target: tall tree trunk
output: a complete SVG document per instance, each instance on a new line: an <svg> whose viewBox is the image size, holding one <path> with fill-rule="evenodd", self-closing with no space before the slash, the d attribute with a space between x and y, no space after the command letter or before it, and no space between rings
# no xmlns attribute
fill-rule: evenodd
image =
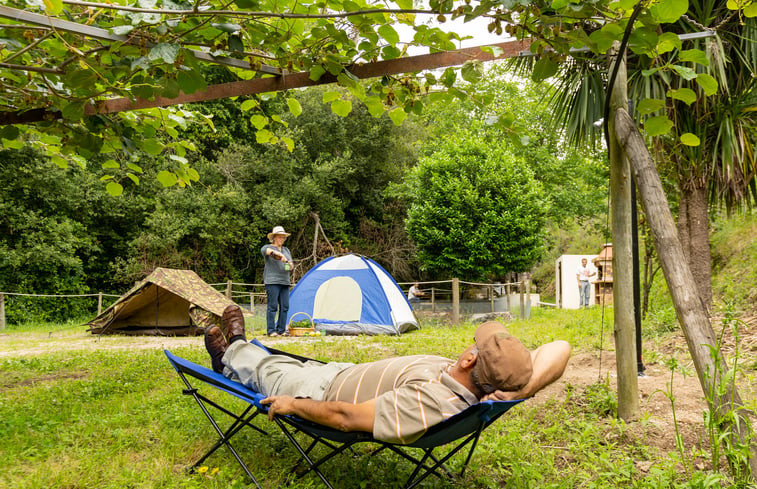
<svg viewBox="0 0 757 489"><path fill-rule="evenodd" d="M751 472L753 479L757 471L757 447L751 444L751 426L739 395L735 388L734 377L726 374L727 366L719 349L707 310L699 297L695 279L685 260L674 221L653 162L644 141L633 120L624 108L620 108L613 113L618 138L632 164L645 212L654 235L657 251L679 321L681 325L703 390L713 416L717 423L727 431L730 443L736 446L746 445L750 448L748 466L744 468L740 460L729 461Z"/></svg>
<svg viewBox="0 0 757 489"><path fill-rule="evenodd" d="M685 259L688 262L690 255L690 240L688 218L688 200L684 197L685 193L682 186L680 190L681 194L681 197L679 201L679 206L677 226L679 239Z"/></svg>
<svg viewBox="0 0 757 489"><path fill-rule="evenodd" d="M709 221L707 201L707 182L700 178L682 185L681 208L685 208L685 220L679 212L679 237L699 290L699 295L708 311L712 302L711 271L711 257L709 241Z"/></svg>

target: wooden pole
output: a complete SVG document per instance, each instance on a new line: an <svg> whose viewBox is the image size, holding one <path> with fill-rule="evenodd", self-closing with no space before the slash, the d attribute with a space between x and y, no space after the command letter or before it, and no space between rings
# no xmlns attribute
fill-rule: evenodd
<svg viewBox="0 0 757 489"><path fill-rule="evenodd" d="M459 278L452 278L452 321L454 325L458 325L460 320L460 301Z"/></svg>
<svg viewBox="0 0 757 489"><path fill-rule="evenodd" d="M506 276L506 280L507 282L505 290L506 298L506 307L508 312L511 312L511 298L510 296L511 292L511 288L510 284L512 281L512 275L509 271Z"/></svg>
<svg viewBox="0 0 757 489"><path fill-rule="evenodd" d="M314 265L318 263L317 253L318 243L318 238L319 216L317 213L311 213L314 220L314 231L313 242L312 253Z"/></svg>
<svg viewBox="0 0 757 489"><path fill-rule="evenodd" d="M631 172L628 160L622 149L614 132L615 121L609 120L610 188L612 207L611 219L613 250L613 274L614 332L616 352L616 366L618 378L618 416L625 421L635 419L639 411L638 376L637 377L635 326L633 299L633 271L631 217ZM614 63L620 63L610 100L611 111L628 106L625 58L615 57L610 66L612 71Z"/></svg>
<svg viewBox="0 0 757 489"><path fill-rule="evenodd" d="M102 311L102 292L98 292L98 300L97 313L98 317L101 313Z"/></svg>
<svg viewBox="0 0 757 489"><path fill-rule="evenodd" d="M251 292L249 293L250 305L250 310L253 314L254 312L254 296L253 292Z"/></svg>
<svg viewBox="0 0 757 489"><path fill-rule="evenodd" d="M520 312L520 319L525 319L525 299L524 295L525 293L524 274L519 272L518 277L519 300Z"/></svg>
<svg viewBox="0 0 757 489"><path fill-rule="evenodd" d="M435 312L435 289L432 285L431 290L431 303L432 313Z"/></svg>
<svg viewBox="0 0 757 489"><path fill-rule="evenodd" d="M225 296L230 299L231 299L232 295L232 282L231 280L227 280L227 283L225 292Z"/></svg>
<svg viewBox="0 0 757 489"><path fill-rule="evenodd" d="M706 306L701 300L697 286L679 239L675 223L662 187L661 181L643 138L630 115L624 108L619 108L613 112L618 139L633 166L640 195L671 297L691 354L700 383L713 415L731 434L731 441L748 446L751 437L749 420L733 381L726 376L727 368L722 353L719 349L714 331L710 322ZM757 473L757 448L752 444L748 463L753 478ZM711 352L716 353L721 362L716 363ZM738 464L737 460L730 461Z"/></svg>
<svg viewBox="0 0 757 489"><path fill-rule="evenodd" d="M495 312L494 290L494 286L490 285L488 288L489 298L490 296L491 313Z"/></svg>
<svg viewBox="0 0 757 489"><path fill-rule="evenodd" d="M0 330L5 330L6 328L5 304L5 295L1 293L0 294Z"/></svg>
<svg viewBox="0 0 757 489"><path fill-rule="evenodd" d="M525 272L525 293L526 297L525 304L526 302L525 313L526 319L530 319L531 305L531 283L530 279L531 275L530 272Z"/></svg>

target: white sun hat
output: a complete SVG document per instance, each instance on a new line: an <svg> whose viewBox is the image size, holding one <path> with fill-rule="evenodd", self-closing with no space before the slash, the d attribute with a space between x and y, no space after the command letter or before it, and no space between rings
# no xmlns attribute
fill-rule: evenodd
<svg viewBox="0 0 757 489"><path fill-rule="evenodd" d="M270 242L270 240L272 240L275 235L283 235L288 237L291 234L286 232L282 226L275 226L270 233L269 232L267 236Z"/></svg>

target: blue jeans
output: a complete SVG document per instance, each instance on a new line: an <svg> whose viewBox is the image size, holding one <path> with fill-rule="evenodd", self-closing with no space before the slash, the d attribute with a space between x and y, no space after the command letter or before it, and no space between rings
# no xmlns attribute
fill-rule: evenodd
<svg viewBox="0 0 757 489"><path fill-rule="evenodd" d="M286 331L286 323L289 306L289 285L271 284L273 285L265 285L267 296L267 334L271 334L275 332L282 334ZM277 322L276 318L277 309L279 313Z"/></svg>
<svg viewBox="0 0 757 489"><path fill-rule="evenodd" d="M583 307L589 307L590 303L590 281L581 281L579 286L580 306Z"/></svg>

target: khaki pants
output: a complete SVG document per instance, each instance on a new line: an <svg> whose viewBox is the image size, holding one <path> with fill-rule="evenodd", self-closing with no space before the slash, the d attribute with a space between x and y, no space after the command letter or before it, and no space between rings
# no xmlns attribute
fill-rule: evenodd
<svg viewBox="0 0 757 489"><path fill-rule="evenodd" d="M227 350L222 360L225 367L223 373L226 377L240 382L249 388L268 396L279 395L288 395L294 397L303 397L321 400L325 392L336 375L342 370L355 364L349 363L338 363L334 362L326 364L310 361L304 363L292 358L282 355L272 355L254 344L239 340L232 343Z"/></svg>

